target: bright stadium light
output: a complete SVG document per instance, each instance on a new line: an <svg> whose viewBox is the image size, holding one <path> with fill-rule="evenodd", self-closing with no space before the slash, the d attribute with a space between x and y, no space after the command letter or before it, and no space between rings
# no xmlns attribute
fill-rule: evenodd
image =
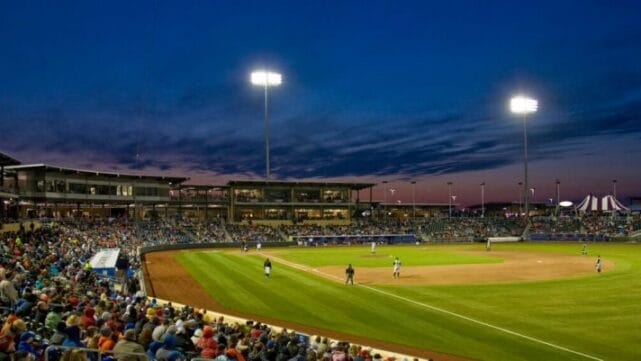
<svg viewBox="0 0 641 361"><path fill-rule="evenodd" d="M511 99L510 104L510 108L513 113L520 114L528 114L536 112L538 109L538 101L524 96L516 96Z"/></svg>
<svg viewBox="0 0 641 361"><path fill-rule="evenodd" d="M256 71L251 73L251 83L255 85L264 86L279 86L282 82L282 75L278 73L266 71Z"/></svg>
<svg viewBox="0 0 641 361"><path fill-rule="evenodd" d="M269 129L268 106L268 88L272 86L278 86L282 84L282 74L263 70L252 72L250 78L251 84L264 87L264 111L265 141L265 157L266 179L270 179L270 168L269 145Z"/></svg>
<svg viewBox="0 0 641 361"><path fill-rule="evenodd" d="M512 113L518 114L522 115L523 119L524 149L524 177L523 192L525 199L525 210L524 221L526 228L529 221L529 197L528 174L528 163L527 140L527 115L536 112L538 109L538 100L521 95L512 97L510 101L510 109Z"/></svg>

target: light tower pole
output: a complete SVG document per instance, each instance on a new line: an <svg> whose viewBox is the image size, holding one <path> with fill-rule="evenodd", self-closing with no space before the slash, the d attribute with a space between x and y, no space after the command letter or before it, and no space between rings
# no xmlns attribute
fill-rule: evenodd
<svg viewBox="0 0 641 361"><path fill-rule="evenodd" d="M556 206L554 210L554 213L559 214L559 209L561 202L561 181L557 179L556 182Z"/></svg>
<svg viewBox="0 0 641 361"><path fill-rule="evenodd" d="M412 219L413 217L413 222L415 222L416 214L416 202L415 198L416 188L416 181L411 181L412 187L412 198L413 210Z"/></svg>
<svg viewBox="0 0 641 361"><path fill-rule="evenodd" d="M519 204L519 216L520 218L523 213L523 182L518 182L519 196L518 200Z"/></svg>
<svg viewBox="0 0 641 361"><path fill-rule="evenodd" d="M480 184L481 188L481 209L482 213L481 214L481 218L484 218L485 211L484 202L484 196L485 182L483 182Z"/></svg>
<svg viewBox="0 0 641 361"><path fill-rule="evenodd" d="M264 87L264 128L265 156L266 179L270 179L270 159L269 136L269 127L268 104L268 88L272 86L279 86L282 82L282 75L278 73L263 70L259 71L251 72L251 84Z"/></svg>
<svg viewBox="0 0 641 361"><path fill-rule="evenodd" d="M453 217L452 216L452 184L454 184L450 181L447 182L448 188L448 193L449 211L449 218Z"/></svg>
<svg viewBox="0 0 641 361"><path fill-rule="evenodd" d="M536 112L538 109L538 101L534 99L523 96L516 96L510 99L510 108L513 113L522 115L523 121L524 156L524 183L525 205L525 215L524 220L526 226L529 221L529 197L528 174L527 126L527 115Z"/></svg>
<svg viewBox="0 0 641 361"><path fill-rule="evenodd" d="M387 201L388 185L387 187L388 181L384 181L382 182L384 185L384 220L387 221L388 214L387 213Z"/></svg>

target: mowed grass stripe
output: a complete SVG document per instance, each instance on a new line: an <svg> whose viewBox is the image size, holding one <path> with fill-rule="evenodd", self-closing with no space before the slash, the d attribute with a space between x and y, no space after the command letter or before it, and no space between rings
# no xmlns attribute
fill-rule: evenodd
<svg viewBox="0 0 641 361"><path fill-rule="evenodd" d="M337 290L330 292L320 293L320 299L318 292L309 292L316 288L325 286L302 274L298 271L274 262L274 271L269 279L265 278L262 272L262 265L263 259L253 256L236 257L231 255L217 254L216 259L211 261L209 254L202 253L195 256L198 261L194 263L196 267L210 266L212 262L218 262L219 266L228 270L245 270L241 272L234 272L234 277L221 277L228 280L225 285L216 283L212 278L211 274L202 280L196 275L196 279L203 284L211 295L223 305L233 304L250 309L252 313L270 315L275 303L278 303L279 308L290 310L292 316L316 319L320 322L327 322L327 319L317 316L322 315L334 314L333 303L345 295ZM315 304L313 312L296 306L299 304ZM365 327L367 325L358 319L350 320L357 326ZM352 308L351 299L343 299L346 308ZM292 286L284 292L282 288L283 282ZM217 292L213 290L222 288L230 291L226 293ZM255 291L261 290L260 294Z"/></svg>
<svg viewBox="0 0 641 361"><path fill-rule="evenodd" d="M532 356L550 359L586 359L576 355L560 355L557 350L463 320L453 318L447 315L385 296L360 287L350 287L274 262L273 278L265 281L262 272L262 257L240 256L220 253L184 252L179 255L179 259L194 276L210 293L215 299L226 307L323 328L339 330L346 333L445 352L454 353L478 359L490 358L497 360L539 359ZM259 306L255 299L266 301Z"/></svg>
<svg viewBox="0 0 641 361"><path fill-rule="evenodd" d="M459 252L464 249L458 246L458 251L452 251L452 246L417 246L413 245L397 246L378 246L375 254L371 254L369 246L359 246L312 247L299 249L289 249L273 251L280 257L296 263L315 267L333 265L346 265L350 263L357 267L391 267L394 257L399 257L404 265L423 266L458 264L468 264L501 263L503 259L490 253L478 254ZM464 248L470 250L479 250L481 246L475 245Z"/></svg>

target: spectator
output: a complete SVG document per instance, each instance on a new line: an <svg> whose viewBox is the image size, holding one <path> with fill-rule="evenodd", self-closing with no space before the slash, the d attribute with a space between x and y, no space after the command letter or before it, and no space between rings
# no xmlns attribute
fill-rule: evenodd
<svg viewBox="0 0 641 361"><path fill-rule="evenodd" d="M69 349L64 351L62 357L60 361L88 361L86 352L82 350L76 349Z"/></svg>
<svg viewBox="0 0 641 361"><path fill-rule="evenodd" d="M102 351L107 351L112 350L115 345L115 344L112 337L112 329L107 326L103 326L100 330L100 337L98 341L98 349Z"/></svg>
<svg viewBox="0 0 641 361"><path fill-rule="evenodd" d="M66 338L64 340L62 345L68 347L85 347L81 341L81 332L80 327L76 325L72 325L65 329Z"/></svg>
<svg viewBox="0 0 641 361"><path fill-rule="evenodd" d="M145 353L144 347L136 342L134 330L130 329L125 331L123 339L119 340L116 344L113 349L115 358L120 361L147 361L145 356L143 356ZM142 355L138 355L118 354L120 353L138 353Z"/></svg>

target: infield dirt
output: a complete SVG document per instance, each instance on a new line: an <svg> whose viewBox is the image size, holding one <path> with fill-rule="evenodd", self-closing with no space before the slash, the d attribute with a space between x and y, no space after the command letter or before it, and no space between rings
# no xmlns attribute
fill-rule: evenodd
<svg viewBox="0 0 641 361"><path fill-rule="evenodd" d="M401 277L396 279L392 277L392 266L388 267L362 267L358 269L355 281L366 284L429 284L433 285L452 284L469 284L510 282L544 280L579 276L595 272L594 257L569 255L545 252L519 251L493 251L488 254L503 258L504 262L485 264L443 265L433 266L401 266ZM316 268L321 272L340 277L344 275L345 266L325 266ZM602 271L606 271L613 266L612 262L604 261ZM474 253L485 254L485 251L464 251Z"/></svg>

